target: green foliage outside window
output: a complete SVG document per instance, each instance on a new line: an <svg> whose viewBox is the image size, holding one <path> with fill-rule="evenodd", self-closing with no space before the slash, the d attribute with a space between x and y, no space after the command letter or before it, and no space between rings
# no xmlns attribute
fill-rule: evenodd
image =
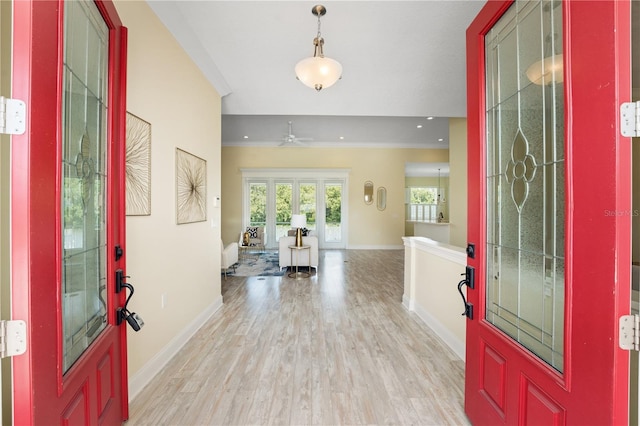
<svg viewBox="0 0 640 426"><path fill-rule="evenodd" d="M342 187L339 185L332 185L326 187L325 194L325 198L326 208L325 212L326 216L325 223L341 223L341 207L342 195L341 191Z"/></svg>
<svg viewBox="0 0 640 426"><path fill-rule="evenodd" d="M267 200L266 195L267 189L266 184L250 184L250 224L253 226L266 224L266 202Z"/></svg>
<svg viewBox="0 0 640 426"><path fill-rule="evenodd" d="M306 215L307 226L310 227L310 225L315 225L316 221L316 184L301 184L299 188L300 188L300 213Z"/></svg>
<svg viewBox="0 0 640 426"><path fill-rule="evenodd" d="M276 224L287 224L291 222L292 206L292 184L276 184Z"/></svg>
<svg viewBox="0 0 640 426"><path fill-rule="evenodd" d="M436 204L437 192L437 188L429 187L410 187L411 193L411 204Z"/></svg>

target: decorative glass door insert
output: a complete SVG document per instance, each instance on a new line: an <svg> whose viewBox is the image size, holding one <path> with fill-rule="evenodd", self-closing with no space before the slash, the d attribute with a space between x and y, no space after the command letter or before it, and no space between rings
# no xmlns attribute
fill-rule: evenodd
<svg viewBox="0 0 640 426"><path fill-rule="evenodd" d="M62 230L62 294L64 371L68 370L106 326L106 218L107 106L108 56L108 29L94 2L64 2L64 22L65 34L63 75L63 124L61 209L63 213Z"/></svg>
<svg viewBox="0 0 640 426"><path fill-rule="evenodd" d="M564 310L565 290L564 267L565 246L564 241L564 177L565 173L564 150L564 106L562 76L562 9L560 1L516 1L485 37L486 67L486 126L487 162L486 166L487 222L486 319L491 323L557 370L563 371L564 349Z"/></svg>

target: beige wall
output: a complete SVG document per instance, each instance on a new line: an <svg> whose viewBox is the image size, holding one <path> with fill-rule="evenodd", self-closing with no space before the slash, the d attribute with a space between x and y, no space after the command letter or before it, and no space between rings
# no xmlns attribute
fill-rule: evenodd
<svg viewBox="0 0 640 426"><path fill-rule="evenodd" d="M450 118L449 136L450 140L449 153L450 162L449 199L450 237L450 244L460 247L466 247L467 243L467 122L466 118Z"/></svg>
<svg viewBox="0 0 640 426"><path fill-rule="evenodd" d="M348 243L350 248L370 248L401 247L405 221L404 204L404 188L405 182L404 171L406 162L448 162L448 150L444 149L432 150L422 149L352 148L332 149L328 148L250 147L222 147L222 236L225 243L237 241L242 225L242 168L307 168L350 169L348 194L349 224ZM382 185L387 188L387 209L379 212L374 204L365 206L363 199L363 185L366 180L372 180L375 190Z"/></svg>
<svg viewBox="0 0 640 426"><path fill-rule="evenodd" d="M221 302L219 222L221 209L212 207L213 196L220 193L220 136L221 98L168 32L144 1L116 1L116 7L124 25L129 28L128 59L127 110L152 124L151 169L151 216L127 216L127 274L136 291L129 308L142 316L146 326L137 334L129 329L128 344L129 376L135 376L141 368L160 352L212 305ZM176 226L175 177L175 154L176 146L207 161L207 221ZM166 299L165 307L160 306L163 295Z"/></svg>

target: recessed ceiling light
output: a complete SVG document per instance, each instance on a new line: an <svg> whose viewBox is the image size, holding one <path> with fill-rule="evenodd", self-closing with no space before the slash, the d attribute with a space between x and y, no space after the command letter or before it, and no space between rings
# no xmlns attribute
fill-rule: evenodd
<svg viewBox="0 0 640 426"><path fill-rule="evenodd" d="M443 140L443 138L439 138L438 141L442 142Z"/></svg>
<svg viewBox="0 0 640 426"><path fill-rule="evenodd" d="M247 139L250 138L246 135L242 137L245 139Z"/></svg>
<svg viewBox="0 0 640 426"><path fill-rule="evenodd" d="M422 125L417 125L418 130L419 129L423 127Z"/></svg>
<svg viewBox="0 0 640 426"><path fill-rule="evenodd" d="M344 136L340 136L339 138L340 140L344 140Z"/></svg>
<svg viewBox="0 0 640 426"><path fill-rule="evenodd" d="M428 119L426 120L431 120L435 117L430 116L426 118Z"/></svg>

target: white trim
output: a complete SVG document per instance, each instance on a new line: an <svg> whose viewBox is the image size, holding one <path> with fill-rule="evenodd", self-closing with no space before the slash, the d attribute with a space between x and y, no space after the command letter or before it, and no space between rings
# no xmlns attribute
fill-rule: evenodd
<svg viewBox="0 0 640 426"><path fill-rule="evenodd" d="M382 148L401 149L399 148L414 149L448 149L449 145L445 142L432 142L426 145L425 141L411 142L401 142L397 141L387 142L372 141L356 142L348 142L343 140L338 142L332 141L313 141L305 142L304 146L285 147L288 148L300 149L311 148L324 148L339 149L356 148L361 149ZM272 147L280 147L282 142L256 140L250 141L245 140L241 141L223 141L221 147L246 147L244 148L255 147L263 148Z"/></svg>
<svg viewBox="0 0 640 426"><path fill-rule="evenodd" d="M466 347L465 342L461 341L425 309L418 304L414 304L414 308L413 310L419 318L443 340L449 347L461 360L465 361L465 355Z"/></svg>
<svg viewBox="0 0 640 426"><path fill-rule="evenodd" d="M415 301L409 297L404 294L403 293L402 299L402 303L405 308L410 311L415 311Z"/></svg>
<svg viewBox="0 0 640 426"><path fill-rule="evenodd" d="M403 237L404 245L408 247L412 247L418 250L435 255L453 262L466 266L467 262L467 257L465 249L455 246L438 242L428 238L422 237Z"/></svg>
<svg viewBox="0 0 640 426"><path fill-rule="evenodd" d="M243 178L254 178L258 179L267 178L295 178L304 179L308 178L315 179L333 179L331 178L347 179L352 169L338 168L340 169L328 169L298 168L241 168L240 170Z"/></svg>
<svg viewBox="0 0 640 426"><path fill-rule="evenodd" d="M206 308L190 323L178 334L136 373L130 377L128 382L129 398L130 403L154 377L161 372L163 368L182 348L190 339L205 323L214 314L222 307L223 303L222 296L219 296L215 301Z"/></svg>

